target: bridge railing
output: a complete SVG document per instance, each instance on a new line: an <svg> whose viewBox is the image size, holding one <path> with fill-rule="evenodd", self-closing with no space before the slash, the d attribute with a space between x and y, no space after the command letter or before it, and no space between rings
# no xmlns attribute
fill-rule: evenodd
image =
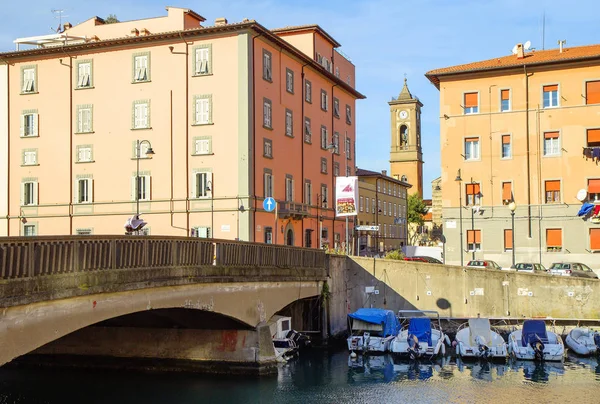
<svg viewBox="0 0 600 404"><path fill-rule="evenodd" d="M325 268L325 253L321 250L221 240L179 237L143 236L62 236L50 237L36 237L0 238L0 279L25 278L88 271L121 270L140 268L184 267L214 265L252 267L270 267L289 268L294 267Z"/></svg>

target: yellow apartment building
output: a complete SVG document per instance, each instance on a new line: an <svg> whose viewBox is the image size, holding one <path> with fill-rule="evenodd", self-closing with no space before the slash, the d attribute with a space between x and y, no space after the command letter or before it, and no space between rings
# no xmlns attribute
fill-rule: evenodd
<svg viewBox="0 0 600 404"><path fill-rule="evenodd" d="M474 258L496 260L503 268L512 265L513 248L516 262L540 262L547 266L556 261L582 262L594 268L600 265L600 234L600 218L594 217L600 210L600 60L600 45L530 51L518 44L513 55L433 70L425 75L440 90L440 118L442 215L446 247L446 263L460 264ZM594 204L591 214L578 217L582 202ZM511 206L514 210L514 231L511 223Z"/></svg>
<svg viewBox="0 0 600 404"><path fill-rule="evenodd" d="M167 6L167 16L108 24L97 16L75 26L67 23L61 33L16 39L17 50L0 54L0 175L8 184L0 184L0 235L123 234L125 221L139 210L148 223L144 234L185 235L317 247L320 215L330 248L345 241L345 220L335 220L333 189L336 176L351 175L355 164L356 100L365 97L355 89L355 66L337 50L341 45L317 24L269 30L253 20L232 23L218 17L212 25L192 10ZM276 213L264 208L263 201L271 196L277 201Z"/></svg>
<svg viewBox="0 0 600 404"><path fill-rule="evenodd" d="M356 235L358 242L358 255L365 255L370 256L393 250L399 250L402 246L407 245L407 192L412 185L387 175L387 171L377 172L358 168L356 172L359 182L359 199L358 226Z"/></svg>

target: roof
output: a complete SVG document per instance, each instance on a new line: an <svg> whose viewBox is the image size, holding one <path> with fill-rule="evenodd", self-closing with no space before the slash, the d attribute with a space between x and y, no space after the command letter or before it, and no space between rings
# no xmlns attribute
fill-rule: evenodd
<svg viewBox="0 0 600 404"><path fill-rule="evenodd" d="M317 24L307 24L309 25L290 26L279 28L271 29L271 32L278 34L287 33L291 33L305 31L316 31L320 34L334 46L334 48L341 47L341 44L339 43L330 35Z"/></svg>
<svg viewBox="0 0 600 404"><path fill-rule="evenodd" d="M588 45L586 46L563 48L562 54L559 49L552 49L525 53L524 57L520 59L515 55L504 56L487 60L431 70L424 75L439 89L440 77L457 74L514 69L526 66L537 66L596 60L600 61L600 45Z"/></svg>
<svg viewBox="0 0 600 404"><path fill-rule="evenodd" d="M172 40L181 40L185 37L193 37L208 34L233 32L251 29L261 34L261 38L266 38L316 70L333 82L340 88L359 99L367 98L344 81L328 71L320 64L254 20L250 20L242 22L211 26L185 29L140 36L131 36L102 40L96 40L87 42L42 48L38 48L0 53L0 65L21 60L30 60L36 57L44 57L58 54L63 55L67 52L76 57L78 52L82 53L97 49L101 49L113 46L140 44L157 41Z"/></svg>
<svg viewBox="0 0 600 404"><path fill-rule="evenodd" d="M412 185L410 184L405 182L383 174L380 172L357 168L355 174L358 177L372 177L383 178L411 189Z"/></svg>

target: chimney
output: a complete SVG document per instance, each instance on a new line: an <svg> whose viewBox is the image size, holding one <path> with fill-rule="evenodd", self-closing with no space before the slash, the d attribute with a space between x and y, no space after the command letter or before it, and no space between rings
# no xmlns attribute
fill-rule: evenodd
<svg viewBox="0 0 600 404"><path fill-rule="evenodd" d="M216 18L215 21L214 25L217 26L222 26L227 25L228 22L226 18L222 17L218 17L220 18Z"/></svg>
<svg viewBox="0 0 600 404"><path fill-rule="evenodd" d="M519 43L516 45L517 51L517 59L523 59L524 57L524 53L523 44Z"/></svg>
<svg viewBox="0 0 600 404"><path fill-rule="evenodd" d="M144 28L141 30L141 34L145 36L146 36L150 35L150 31L148 29Z"/></svg>
<svg viewBox="0 0 600 404"><path fill-rule="evenodd" d="M134 27L131 31L131 35L134 36L139 36L139 31L135 28Z"/></svg>
<svg viewBox="0 0 600 404"><path fill-rule="evenodd" d="M63 30L65 31L71 28L72 28L72 24L68 22L66 22L63 26Z"/></svg>
<svg viewBox="0 0 600 404"><path fill-rule="evenodd" d="M382 174L383 176L387 176L387 170L382 170Z"/></svg>
<svg viewBox="0 0 600 404"><path fill-rule="evenodd" d="M559 48L559 53L563 53L563 45L565 45L567 41L565 40L558 40Z"/></svg>

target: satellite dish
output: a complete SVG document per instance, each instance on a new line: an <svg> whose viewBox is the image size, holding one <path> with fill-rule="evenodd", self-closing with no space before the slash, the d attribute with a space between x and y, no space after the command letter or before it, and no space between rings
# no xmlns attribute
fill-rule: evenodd
<svg viewBox="0 0 600 404"><path fill-rule="evenodd" d="M528 40L524 45L524 50L529 50L531 46L531 41Z"/></svg>
<svg viewBox="0 0 600 404"><path fill-rule="evenodd" d="M518 51L518 48L516 44L512 49L512 54L516 55Z"/></svg>
<svg viewBox="0 0 600 404"><path fill-rule="evenodd" d="M577 193L576 198L581 202L582 202L586 199L587 195L587 191L584 189L580 189Z"/></svg>

